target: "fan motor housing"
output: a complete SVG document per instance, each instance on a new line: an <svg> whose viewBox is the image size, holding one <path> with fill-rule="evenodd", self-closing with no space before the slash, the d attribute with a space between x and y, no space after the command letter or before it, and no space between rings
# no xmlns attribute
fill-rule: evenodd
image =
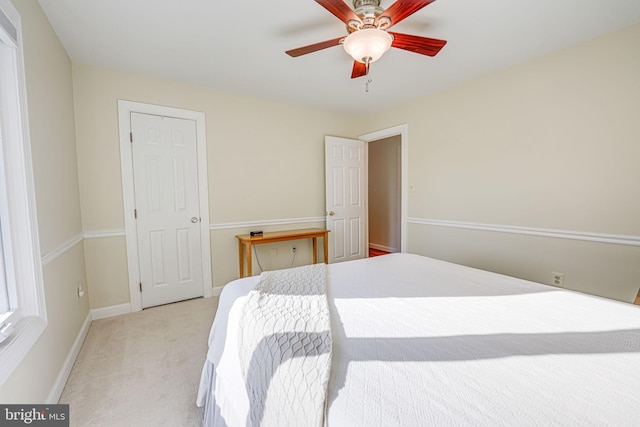
<svg viewBox="0 0 640 427"><path fill-rule="evenodd" d="M384 12L384 9L380 7L380 0L353 0L353 6L355 14L361 19L361 22L350 22L347 26L348 32L350 33L357 30L367 28L371 28L375 27L375 19Z"/></svg>
<svg viewBox="0 0 640 427"><path fill-rule="evenodd" d="M353 0L353 6L356 10L361 7L364 6L370 6L379 7L380 5L380 0Z"/></svg>
<svg viewBox="0 0 640 427"><path fill-rule="evenodd" d="M380 6L380 0L353 0L354 12L364 21L370 19L374 19L385 11Z"/></svg>

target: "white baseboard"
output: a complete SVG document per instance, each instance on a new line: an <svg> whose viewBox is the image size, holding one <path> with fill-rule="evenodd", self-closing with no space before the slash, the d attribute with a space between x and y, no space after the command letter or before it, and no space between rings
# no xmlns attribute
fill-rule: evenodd
<svg viewBox="0 0 640 427"><path fill-rule="evenodd" d="M225 286L219 286L217 287L213 287L212 290L212 296L215 297L219 296L221 293L224 287Z"/></svg>
<svg viewBox="0 0 640 427"><path fill-rule="evenodd" d="M399 252L399 250L395 248L392 248L381 245L370 243L369 242L369 247L373 249L379 250L387 252L391 252L394 253Z"/></svg>
<svg viewBox="0 0 640 427"><path fill-rule="evenodd" d="M205 298L209 298L215 296L213 292L214 292L213 288L211 287L204 287L204 291L203 296Z"/></svg>
<svg viewBox="0 0 640 427"><path fill-rule="evenodd" d="M113 317L124 314L128 314L131 313L131 304L129 303L113 306L95 309L91 310L92 319L95 320L106 318Z"/></svg>
<svg viewBox="0 0 640 427"><path fill-rule="evenodd" d="M89 312L66 358L60 371L46 400L46 404L56 404L59 400L67 381L80 350L88 332L92 321L92 313Z"/></svg>

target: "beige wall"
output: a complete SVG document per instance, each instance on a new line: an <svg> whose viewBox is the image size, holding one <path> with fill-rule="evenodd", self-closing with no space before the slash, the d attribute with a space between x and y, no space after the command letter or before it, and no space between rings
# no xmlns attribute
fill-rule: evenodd
<svg viewBox="0 0 640 427"><path fill-rule="evenodd" d="M91 309L115 306L129 302L130 296L128 285L129 281L128 276L125 239L121 237L90 238L84 241L85 255L87 270L87 279L91 290L90 297Z"/></svg>
<svg viewBox="0 0 640 427"><path fill-rule="evenodd" d="M71 64L36 0L22 0L12 2L21 15L23 32L29 119L40 241L42 254L46 255L60 248L67 242L82 233L80 213L72 90ZM44 403L52 388L56 379L89 311L88 297L76 298L76 287L78 282L82 282L86 290L85 264L82 243L78 243L43 267L44 282L48 324L43 334L22 362L4 384L0 385L0 403Z"/></svg>
<svg viewBox="0 0 640 427"><path fill-rule="evenodd" d="M89 301L87 296L77 300L76 291L76 282L82 279L86 285L83 256L83 244L77 244L54 261L43 268L48 323L45 331L22 362L4 384L0 385L0 403L45 403L53 388L64 385L55 382L89 312Z"/></svg>
<svg viewBox="0 0 640 427"><path fill-rule="evenodd" d="M417 218L636 236L640 236L640 119L640 84L640 25L636 25L589 42L479 79L368 118L367 126L370 131L406 122L409 129L409 217ZM631 302L640 286L640 248L527 236L481 235L476 231L411 224L408 241L410 251L457 261L550 284L551 271L565 272L565 286Z"/></svg>
<svg viewBox="0 0 640 427"><path fill-rule="evenodd" d="M13 1L22 18L26 76L32 157L38 212L38 222L42 254L46 254L56 249L65 241L81 232L76 149L75 142L73 92L71 76L71 64L64 49L57 38L36 1Z"/></svg>
<svg viewBox="0 0 640 427"><path fill-rule="evenodd" d="M324 217L324 135L355 136L361 131L357 121L338 115L229 94L209 89L74 63L73 71L83 227L85 231L124 230L124 224L116 100L120 99L205 112L206 117L208 176L210 218L211 224L303 218ZM124 237L93 240L87 247L87 270L92 291L92 308L129 303ZM234 235L248 230L212 230L212 286L222 286L229 280L237 277L237 247ZM112 274L102 275L106 261ZM276 265L287 266L285 259ZM309 225L299 223L296 228Z"/></svg>

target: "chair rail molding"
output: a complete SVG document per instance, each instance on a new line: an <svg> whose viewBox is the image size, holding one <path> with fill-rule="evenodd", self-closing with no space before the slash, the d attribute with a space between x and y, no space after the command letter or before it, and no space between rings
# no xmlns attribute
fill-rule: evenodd
<svg viewBox="0 0 640 427"><path fill-rule="evenodd" d="M104 238L117 237L125 237L126 233L124 229L115 229L111 230L102 230L84 231L84 239Z"/></svg>
<svg viewBox="0 0 640 427"><path fill-rule="evenodd" d="M50 263L61 256L69 250L79 243L83 241L84 236L83 233L80 233L66 241L57 248L41 257L41 261L42 267Z"/></svg>
<svg viewBox="0 0 640 427"><path fill-rule="evenodd" d="M61 244L60 246L41 257L41 261L43 266L48 264L61 256L76 245L86 239L94 239L120 237L126 237L126 233L124 229L105 229L103 230L91 230L80 233ZM248 228L259 226L288 225L308 223L324 222L326 217L309 217L305 218L282 219L268 220L263 220L236 222L209 224L209 230L236 229Z"/></svg>
<svg viewBox="0 0 640 427"><path fill-rule="evenodd" d="M633 246L640 246L640 236L611 234L567 230L549 229L505 225L465 222L445 220L418 218L413 217L407 219L407 223L443 227L470 229L494 232L508 233L575 240Z"/></svg>
<svg viewBox="0 0 640 427"><path fill-rule="evenodd" d="M323 222L326 220L324 216L320 217L297 218L289 219L261 220L236 222L220 223L210 224L210 230L234 229L279 225L289 225L306 223Z"/></svg>

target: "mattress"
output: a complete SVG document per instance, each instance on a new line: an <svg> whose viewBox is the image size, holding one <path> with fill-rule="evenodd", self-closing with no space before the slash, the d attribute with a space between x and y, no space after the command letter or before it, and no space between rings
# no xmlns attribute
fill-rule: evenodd
<svg viewBox="0 0 640 427"><path fill-rule="evenodd" d="M552 425L635 426L640 418L640 307L531 282L411 254L393 254L373 258L329 265L327 290L331 319L333 349L325 423L329 426L548 426ZM205 425L246 426L249 404L238 361L237 327L244 297L256 285L256 276L229 283L224 289L209 339L209 352L204 366L198 398L199 406L205 405Z"/></svg>

